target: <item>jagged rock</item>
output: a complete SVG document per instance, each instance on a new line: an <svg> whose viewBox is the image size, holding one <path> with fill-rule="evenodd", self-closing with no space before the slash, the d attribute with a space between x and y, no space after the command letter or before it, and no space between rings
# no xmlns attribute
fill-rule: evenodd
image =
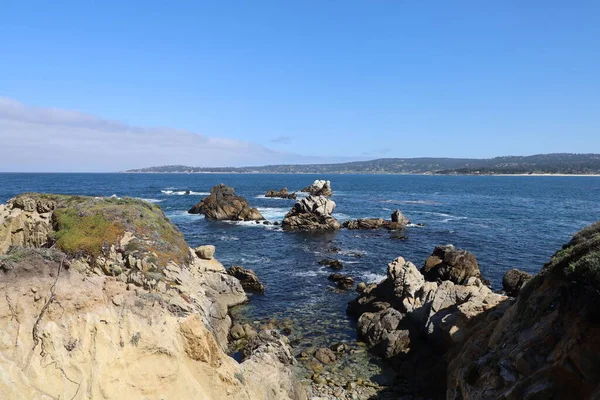
<svg viewBox="0 0 600 400"><path fill-rule="evenodd" d="M216 249L214 245L204 245L198 247L194 249L194 251L198 257L202 259L209 260L213 259L214 254Z"/></svg>
<svg viewBox="0 0 600 400"><path fill-rule="evenodd" d="M336 361L337 361L337 357L335 354L331 349L327 348L321 348L315 351L314 356L317 360L326 365L330 364Z"/></svg>
<svg viewBox="0 0 600 400"><path fill-rule="evenodd" d="M502 282L504 291L510 296L516 297L519 293L524 284L534 277L530 274L516 269L512 269L507 271L503 278Z"/></svg>
<svg viewBox="0 0 600 400"><path fill-rule="evenodd" d="M497 307L480 315L461 346L448 355L447 398L452 399L459 397L466 400L485 398L524 399L594 399L600 395L598 383L600 379L600 315L598 305L600 301L600 221L575 234L572 240L553 256L537 275L521 288L515 302L502 314Z"/></svg>
<svg viewBox="0 0 600 400"><path fill-rule="evenodd" d="M296 199L297 197L296 193L289 193L287 188L284 188L279 191L274 190L270 190L266 192L265 197L271 197L287 199Z"/></svg>
<svg viewBox="0 0 600 400"><path fill-rule="evenodd" d="M254 271L249 269L245 269L239 266L231 266L227 271L228 274L234 277L240 281L242 286L245 291L249 292L264 293L264 286L259 280Z"/></svg>
<svg viewBox="0 0 600 400"><path fill-rule="evenodd" d="M206 218L213 220L231 220L235 221L254 220L264 220L264 218L256 208L251 208L247 200L242 197L236 195L234 189L223 184L219 184L211 189L211 193L199 203L190 209L188 213L195 214L204 214Z"/></svg>
<svg viewBox="0 0 600 400"><path fill-rule="evenodd" d="M354 283L354 281L351 277L337 273L334 273L329 275L328 279L336 283L338 287L339 288L343 290L347 290L353 287Z"/></svg>
<svg viewBox="0 0 600 400"><path fill-rule="evenodd" d="M444 351L463 340L468 324L483 312L495 307L507 297L495 294L477 278L471 277L462 285L456 284L449 280L443 280L440 284L427 281L414 264L399 257L388 265L387 278L379 284L366 286L358 298L348 304L348 313L357 316L359 334L384 357L392 357L410 350L421 351L413 346L413 337L424 337L429 345Z"/></svg>
<svg viewBox="0 0 600 400"><path fill-rule="evenodd" d="M339 270L343 268L343 265L341 261L334 259L324 259L318 262L318 264L325 266L327 266L335 270Z"/></svg>
<svg viewBox="0 0 600 400"><path fill-rule="evenodd" d="M426 261L425 265L421 270L427 281L440 281L449 280L457 284L464 284L470 277L481 278L481 274L475 256L471 253L465 250L458 250L452 245L440 246L435 248L432 254Z"/></svg>
<svg viewBox="0 0 600 400"><path fill-rule="evenodd" d="M301 192L306 192L313 196L324 196L328 197L332 196L331 182L324 180L314 180L313 184L301 190Z"/></svg>
<svg viewBox="0 0 600 400"><path fill-rule="evenodd" d="M391 216L391 222L403 225L408 225L410 222L407 217L404 216L402 212L398 209L393 212Z"/></svg>
<svg viewBox="0 0 600 400"><path fill-rule="evenodd" d="M330 231L339 229L340 225L336 219L331 215L336 206L334 202L322 196L307 196L309 197L297 201L291 211L287 213L282 223L282 228L287 231Z"/></svg>

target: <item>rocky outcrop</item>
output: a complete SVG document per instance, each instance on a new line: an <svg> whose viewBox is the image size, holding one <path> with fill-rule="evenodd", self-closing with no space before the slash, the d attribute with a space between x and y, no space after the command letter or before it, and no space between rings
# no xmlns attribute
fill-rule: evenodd
<svg viewBox="0 0 600 400"><path fill-rule="evenodd" d="M575 235L572 240L547 263L538 274L522 287L516 301L500 318L488 316L472 328L462 347L457 348L448 358L447 398L477 399L484 398L527 399L586 399L597 398L600 394L600 315L598 307L600 299L600 221Z"/></svg>
<svg viewBox="0 0 600 400"><path fill-rule="evenodd" d="M10 200L5 204L0 205L0 254L6 252L10 246L33 247L47 247L50 243L51 238L49 236L52 231L51 215L56 206L56 202L51 199L31 196L20 196Z"/></svg>
<svg viewBox="0 0 600 400"><path fill-rule="evenodd" d="M228 274L234 277L239 280L244 290L248 292L263 293L265 289L263 284L259 280L254 271L249 269L245 269L239 266L232 266L227 270Z"/></svg>
<svg viewBox="0 0 600 400"><path fill-rule="evenodd" d="M190 214L204 214L207 219L214 220L227 220L236 221L259 220L264 220L264 218L256 208L251 208L247 200L242 197L236 195L234 189L223 184L219 184L211 189L211 194L189 210Z"/></svg>
<svg viewBox="0 0 600 400"><path fill-rule="evenodd" d="M181 235L156 206L132 199L109 199L31 194L13 199L3 207L2 227L8 226L6 219L24 212L23 221L37 218L39 200L53 200L54 208L50 216L48 243L25 240L40 246L52 244L52 248L33 248L13 247L0 253L0 366L0 392L7 398L108 398L119 399L142 398L270 399L296 399L305 397L296 385L289 365L281 363L275 346L250 353L243 364L239 364L225 354L231 322L228 307L248 301L239 281L226 273L225 268L216 259L202 260L186 245ZM103 228L97 231L78 230L92 223ZM27 209L15 208L14 204L28 204Z"/></svg>
<svg viewBox="0 0 600 400"><path fill-rule="evenodd" d="M401 210L396 210L391 216L391 220L389 221L382 218L365 218L354 220L345 221L342 226L351 230L365 229L366 230L383 228L391 230L402 229L406 227L410 222L400 211Z"/></svg>
<svg viewBox="0 0 600 400"><path fill-rule="evenodd" d="M466 282L471 278L481 278L481 274L477 262L476 257L471 253L465 250L456 249L453 245L448 245L444 246L439 246L435 248L431 256L427 258L425 265L421 270L426 280L434 282L448 280L456 284L462 284Z"/></svg>
<svg viewBox="0 0 600 400"><path fill-rule="evenodd" d="M279 191L275 190L270 190L266 192L265 197L274 198L292 199L296 199L297 197L296 193L289 193L287 188L284 188Z"/></svg>
<svg viewBox="0 0 600 400"><path fill-rule="evenodd" d="M340 229L340 223L331 215L336 207L335 202L322 196L310 196L300 200L292 207L291 211L287 213L282 223L282 228L287 231L330 231Z"/></svg>
<svg viewBox="0 0 600 400"><path fill-rule="evenodd" d="M530 274L517 269L512 269L507 271L503 278L502 285L503 283L503 290L510 296L517 297L521 289L533 276Z"/></svg>
<svg viewBox="0 0 600 400"><path fill-rule="evenodd" d="M502 307L507 298L494 293L476 277L472 277L462 284L456 284L449 280L431 282L427 280L414 264L399 257L388 265L387 278L379 284L366 285L359 296L348 304L348 313L356 317L358 333L373 351L394 362L398 369L397 373L409 380L411 385L430 397L439 398L444 389L443 377L433 374L414 373L415 371L434 370L448 350L464 342L469 327L482 315L489 311ZM433 381L438 382L434 387Z"/></svg>
<svg viewBox="0 0 600 400"><path fill-rule="evenodd" d="M333 193L331 187L331 182L327 180L315 180L312 185L302 189L301 192L306 192L313 196L321 196L330 197Z"/></svg>

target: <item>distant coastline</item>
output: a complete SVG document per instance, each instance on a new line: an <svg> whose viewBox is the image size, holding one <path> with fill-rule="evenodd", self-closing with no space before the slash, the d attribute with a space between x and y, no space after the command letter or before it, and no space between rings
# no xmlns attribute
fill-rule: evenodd
<svg viewBox="0 0 600 400"><path fill-rule="evenodd" d="M445 158L390 158L351 162L327 164L292 164L236 167L196 167L181 165L167 165L128 170L122 172L129 173L206 173L277 174L383 174L465 176L600 176L600 154L585 154L556 153L527 156L506 156L487 159Z"/></svg>

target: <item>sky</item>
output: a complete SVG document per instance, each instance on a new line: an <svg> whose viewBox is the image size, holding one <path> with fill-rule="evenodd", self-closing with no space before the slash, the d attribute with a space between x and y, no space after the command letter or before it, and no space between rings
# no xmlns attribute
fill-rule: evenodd
<svg viewBox="0 0 600 400"><path fill-rule="evenodd" d="M344 161L388 157L485 157L560 152L600 152L600 1L511 0L493 1L396 0L160 1L0 1L0 171L111 171L157 165L227 166Z"/></svg>

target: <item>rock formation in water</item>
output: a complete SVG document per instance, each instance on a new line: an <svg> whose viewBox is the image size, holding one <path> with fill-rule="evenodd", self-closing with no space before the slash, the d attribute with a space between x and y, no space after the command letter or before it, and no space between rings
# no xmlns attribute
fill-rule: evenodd
<svg viewBox="0 0 600 400"><path fill-rule="evenodd" d="M308 197L297 201L290 211L286 215L282 223L282 228L287 231L331 231L339 229L341 227L338 221L331 215L336 207L335 202L323 196L308 196Z"/></svg>
<svg viewBox="0 0 600 400"><path fill-rule="evenodd" d="M244 362L239 364L225 354L231 323L227 308L248 300L239 281L227 273L221 263L214 259L201 259L188 246L181 234L156 205L133 199L112 199L54 195L27 194L19 196L0 206L0 292L0 392L6 398L100 398L123 399L146 398L259 399L305 399L290 367L296 361L291 357L282 357L290 351L285 341L267 338L255 342L248 350Z"/></svg>
<svg viewBox="0 0 600 400"><path fill-rule="evenodd" d="M382 218L365 218L354 220L345 221L342 226L351 230L364 229L368 230L373 229L385 228L391 230L401 229L406 227L410 222L401 212L400 210L396 210L391 216L391 220L389 221Z"/></svg>
<svg viewBox="0 0 600 400"><path fill-rule="evenodd" d="M289 193L287 188L284 188L279 191L275 190L270 190L266 192L265 197L275 198L292 199L296 199L297 197L296 193Z"/></svg>
<svg viewBox="0 0 600 400"><path fill-rule="evenodd" d="M234 277L239 280L244 290L248 292L263 293L265 289L263 284L260 281L253 270L243 268L239 266L232 266L227 270L228 274Z"/></svg>
<svg viewBox="0 0 600 400"><path fill-rule="evenodd" d="M311 185L305 188L301 189L301 192L306 192L313 196L322 196L329 197L333 195L331 187L331 182L327 180L315 180Z"/></svg>
<svg viewBox="0 0 600 400"><path fill-rule="evenodd" d="M242 197L236 195L234 189L223 184L219 184L211 189L210 195L206 197L199 203L190 209L188 213L195 214L204 214L207 219L214 220L227 220L236 221L259 220L264 220L264 218L256 208L251 208L247 200Z"/></svg>

